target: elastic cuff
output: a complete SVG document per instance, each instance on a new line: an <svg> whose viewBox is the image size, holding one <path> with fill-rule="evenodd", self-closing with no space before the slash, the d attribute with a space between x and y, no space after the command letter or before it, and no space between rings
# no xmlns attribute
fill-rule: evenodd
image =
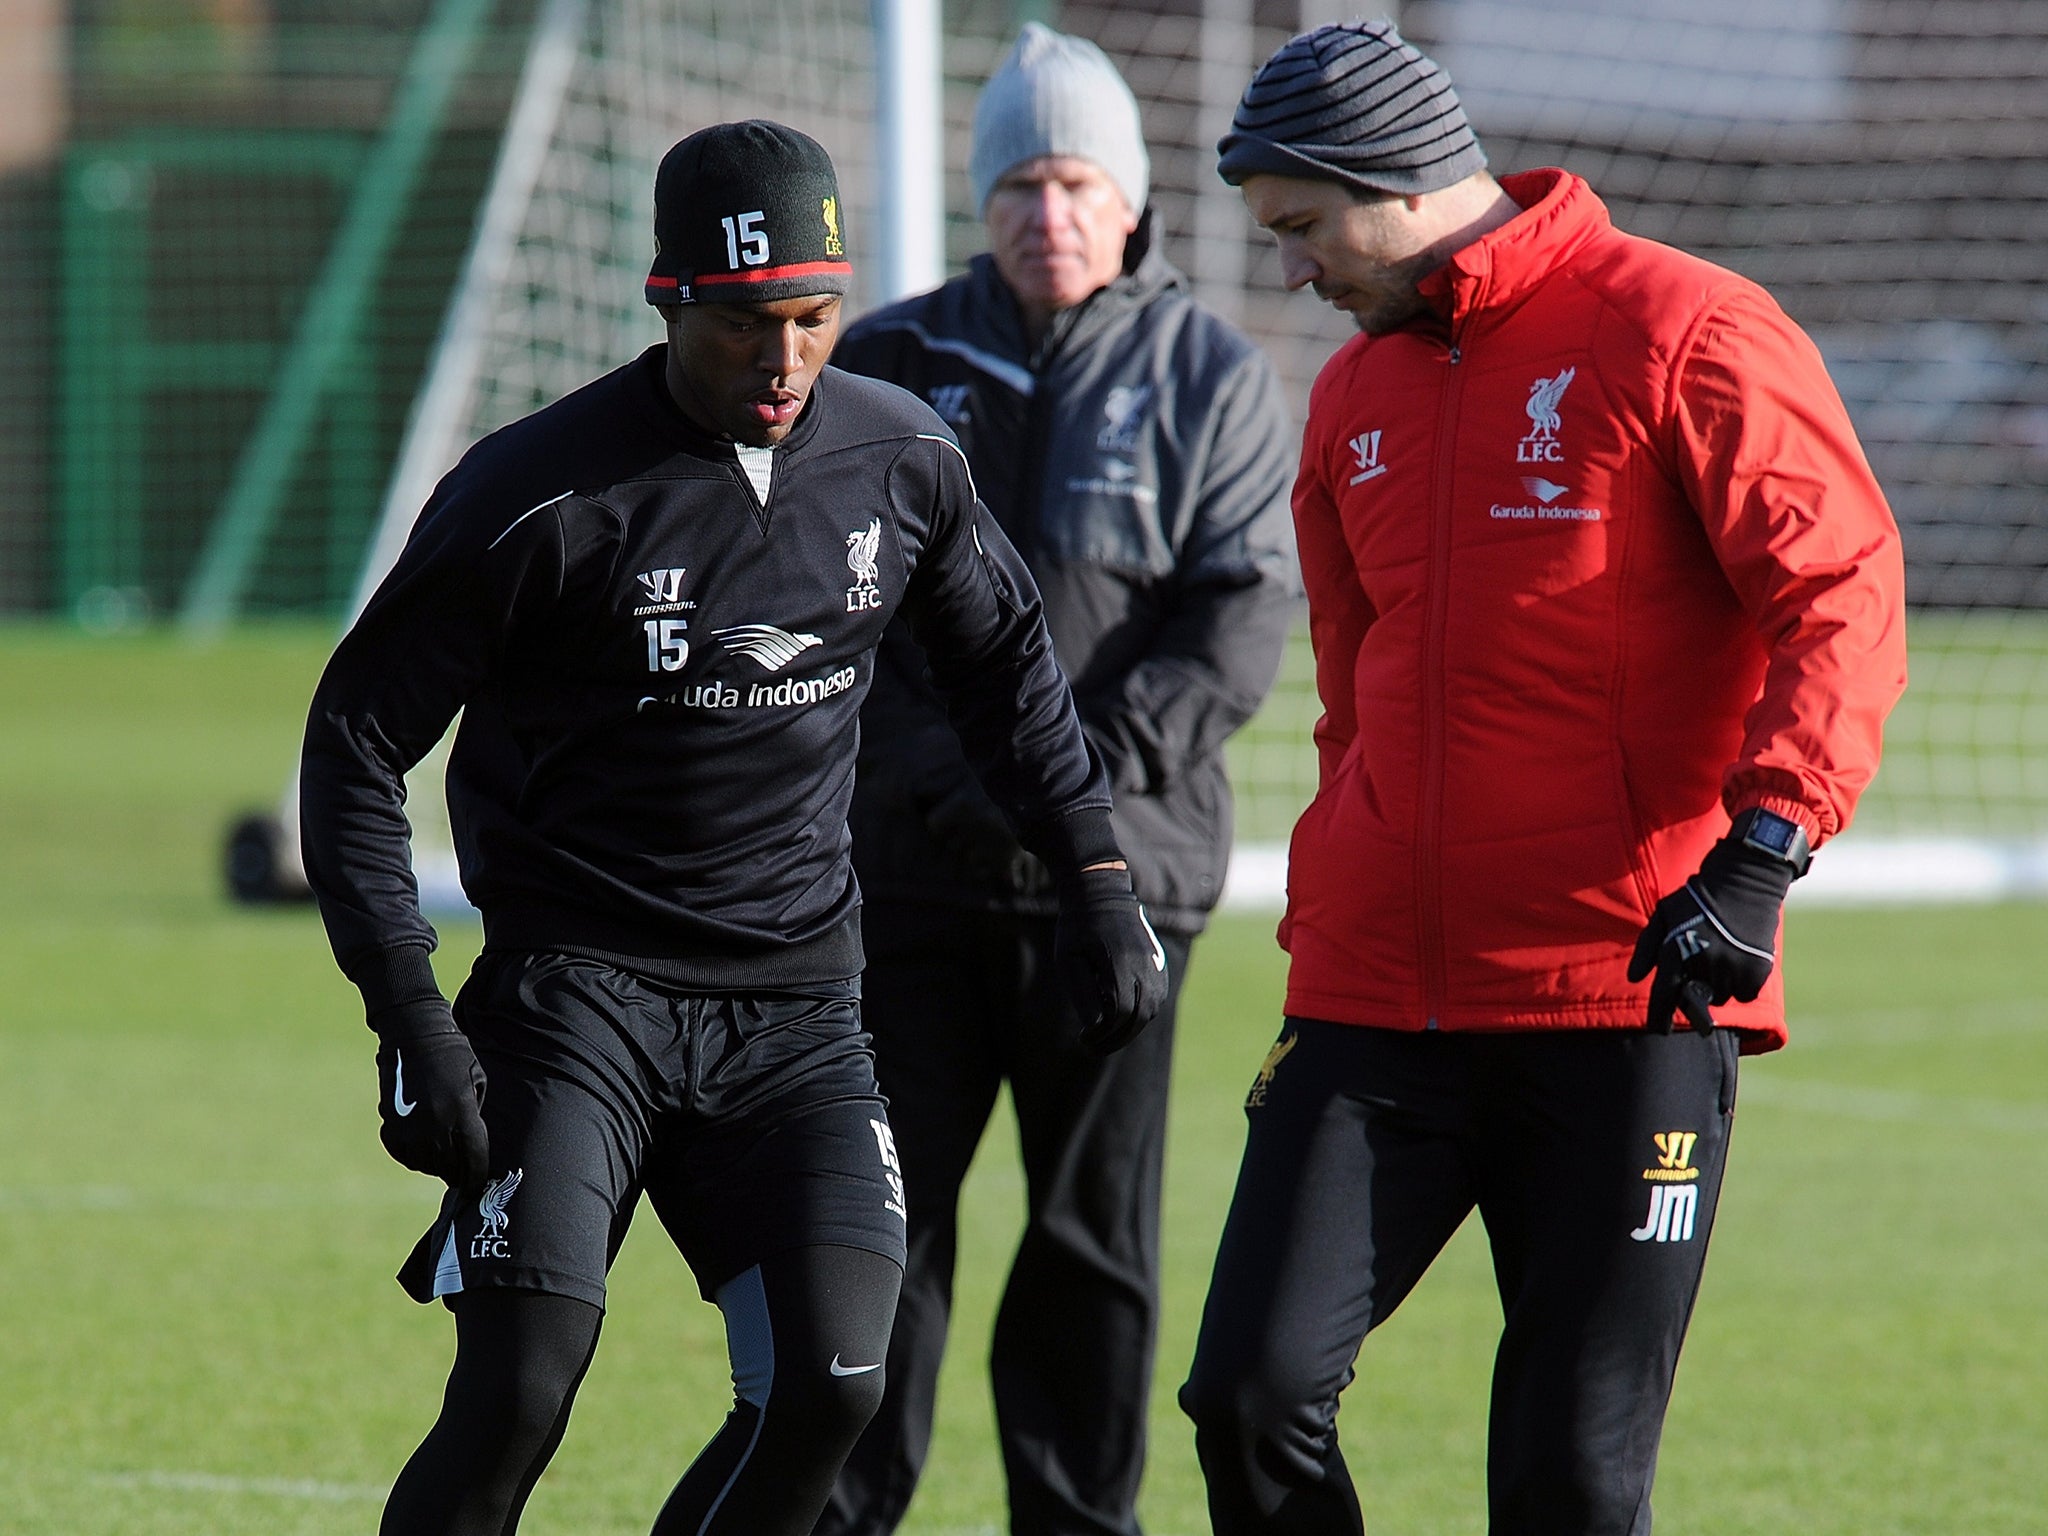
<svg viewBox="0 0 2048 1536"><path fill-rule="evenodd" d="M1817 813L1803 802L1786 796L1752 792L1741 796L1726 807L1731 820L1751 809L1763 809L1797 823L1805 830L1810 848L1817 848L1831 833L1833 829L1824 827Z"/></svg>
<svg viewBox="0 0 2048 1536"><path fill-rule="evenodd" d="M429 948L423 944L408 944L385 950L371 951L353 960L346 973L363 996L366 1017L372 1017L396 1007L428 1000L441 1000L442 996L431 962Z"/></svg>
<svg viewBox="0 0 2048 1536"><path fill-rule="evenodd" d="M1105 807L1080 807L1032 827L1025 845L1050 867L1056 878L1077 873L1088 866L1125 860L1112 828L1109 810Z"/></svg>

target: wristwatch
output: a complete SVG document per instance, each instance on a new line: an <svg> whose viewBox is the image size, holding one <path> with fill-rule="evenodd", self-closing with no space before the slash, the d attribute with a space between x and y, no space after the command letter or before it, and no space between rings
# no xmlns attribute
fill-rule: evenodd
<svg viewBox="0 0 2048 1536"><path fill-rule="evenodd" d="M1762 807L1756 807L1739 814L1732 823L1730 835L1744 845L1790 866L1795 879L1806 874L1811 858L1808 835L1801 824Z"/></svg>

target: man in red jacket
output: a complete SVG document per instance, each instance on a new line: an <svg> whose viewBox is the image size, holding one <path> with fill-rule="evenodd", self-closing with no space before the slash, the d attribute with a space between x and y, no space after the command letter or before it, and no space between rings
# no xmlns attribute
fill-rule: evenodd
<svg viewBox="0 0 2048 1536"><path fill-rule="evenodd" d="M1486 1223L1506 1318L1494 1378L1488 1477L1493 1532L1643 1536L1661 1427L1721 1185L1740 1054L1784 1043L1777 955L1781 903L1812 851L1843 827L1876 766L1883 719L1904 685L1903 572L1896 528L1814 346L1760 288L1732 272L1616 229L1586 183L1559 169L1493 178L1445 74L1382 22L1327 26L1290 41L1260 69L1221 144L1221 172L1278 242L1285 279L1351 315L1359 329L1315 383L1293 501L1321 695L1319 791L1294 832L1282 942L1291 954L1285 1024L1248 1097L1249 1136L1182 1405L1193 1419L1216 1532L1361 1532L1362 1520L1334 1426L1362 1337L1392 1312L1473 1207Z"/></svg>

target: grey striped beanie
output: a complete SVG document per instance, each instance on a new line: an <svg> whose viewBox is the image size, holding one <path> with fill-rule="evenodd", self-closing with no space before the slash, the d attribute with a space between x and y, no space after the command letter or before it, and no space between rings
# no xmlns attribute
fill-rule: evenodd
<svg viewBox="0 0 2048 1536"><path fill-rule="evenodd" d="M1274 53L1252 78L1235 113L1231 130L1218 142L1220 176L1233 186L1259 173L1331 179L1369 191L1397 195L1423 194L1452 185L1485 168L1487 162L1444 69L1401 38L1390 20L1328 24L1294 38Z"/></svg>

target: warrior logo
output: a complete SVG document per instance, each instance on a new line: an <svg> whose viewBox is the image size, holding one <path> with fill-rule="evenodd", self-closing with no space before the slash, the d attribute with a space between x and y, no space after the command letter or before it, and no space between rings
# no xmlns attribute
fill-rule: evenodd
<svg viewBox="0 0 2048 1536"><path fill-rule="evenodd" d="M1386 466L1380 462L1381 431L1376 429L1358 435L1349 440L1349 445L1355 456L1357 472L1350 479L1348 484L1355 485L1374 478L1386 472Z"/></svg>
<svg viewBox="0 0 2048 1536"><path fill-rule="evenodd" d="M488 1184L480 1199L478 1208L482 1223L477 1235L470 1243L470 1258L507 1259L511 1257L508 1242L504 1239L510 1223L506 1207L523 1180L523 1169L515 1169Z"/></svg>
<svg viewBox="0 0 2048 1536"><path fill-rule="evenodd" d="M636 578L641 585L647 601L633 610L636 617L695 608L695 603L680 598L681 586L687 569L678 567L656 569L640 573Z"/></svg>
<svg viewBox="0 0 2048 1536"><path fill-rule="evenodd" d="M1096 445L1101 450L1112 453L1130 453L1135 451L1139 433L1154 392L1152 385L1119 386L1110 389L1105 398L1104 411L1106 422L1097 434Z"/></svg>
<svg viewBox="0 0 2048 1536"><path fill-rule="evenodd" d="M881 531L879 518L871 520L867 528L846 534L847 564L855 579L854 585L847 590L846 609L850 614L880 607L878 556Z"/></svg>
<svg viewBox="0 0 2048 1536"><path fill-rule="evenodd" d="M686 572L686 568L665 568L642 573L637 578L645 588L650 602L659 603L674 603L679 598L681 582Z"/></svg>
<svg viewBox="0 0 2048 1536"><path fill-rule="evenodd" d="M1558 405L1575 378L1576 368L1567 368L1550 378L1539 378L1532 383L1525 410L1532 423L1532 431L1518 443L1517 463L1562 462L1563 454L1556 437L1562 423Z"/></svg>
<svg viewBox="0 0 2048 1536"><path fill-rule="evenodd" d="M1658 1149L1657 1174L1667 1181L1690 1182L1698 1177L1698 1169L1691 1166L1691 1155L1697 1140L1697 1133L1689 1131L1672 1131L1653 1134L1653 1140ZM1651 1170L1645 1170L1645 1177L1651 1177Z"/></svg>

